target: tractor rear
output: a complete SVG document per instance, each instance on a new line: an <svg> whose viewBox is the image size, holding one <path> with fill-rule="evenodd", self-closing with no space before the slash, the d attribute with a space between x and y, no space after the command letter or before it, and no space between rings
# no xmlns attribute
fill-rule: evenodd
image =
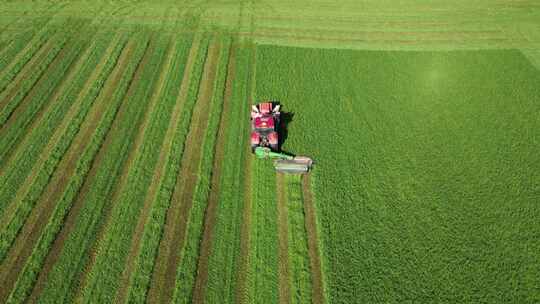
<svg viewBox="0 0 540 304"><path fill-rule="evenodd" d="M251 148L253 153L259 158L270 158L274 159L274 166L277 172L288 173L308 173L313 163L312 158L301 156L292 156L281 152L279 145L280 110L280 105L269 102L264 102L252 106L251 117L251 124L252 128L251 137Z"/></svg>

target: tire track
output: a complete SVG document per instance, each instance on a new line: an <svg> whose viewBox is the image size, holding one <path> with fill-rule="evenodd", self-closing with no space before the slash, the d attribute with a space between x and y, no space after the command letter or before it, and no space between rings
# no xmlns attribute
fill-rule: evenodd
<svg viewBox="0 0 540 304"><path fill-rule="evenodd" d="M316 215L310 183L310 174L304 174L302 177L302 194L305 218L305 227L307 235L308 245L308 249L312 282L312 302L315 304L321 304L325 303L322 269L318 245L319 243L317 233L317 228Z"/></svg>
<svg viewBox="0 0 540 304"><path fill-rule="evenodd" d="M45 286L48 275L56 262L64 245L65 240L72 230L75 224L76 219L81 206L75 201L65 221L64 225L53 243L43 265L43 267L39 274L35 285L29 298L29 303L35 303ZM69 123L80 110L81 101L88 93L92 84L93 84L101 73L109 57L112 53L117 44L112 42L104 54L101 61L86 82L83 89L79 94L72 107L70 108L61 125L55 132L50 143L55 143L60 137L68 127ZM131 46L127 45L118 62L117 67L125 66L125 63L128 59ZM113 70L111 82L109 87L106 87L104 91L112 92L111 90L119 80L119 76L123 73L117 70L116 75ZM49 155L51 148L47 148L43 151L50 151L44 155ZM42 156L39 160L45 160L49 156ZM111 41L119 41L120 37L118 36ZM53 144L48 146L50 147L57 145ZM103 101L109 98L102 98Z"/></svg>
<svg viewBox="0 0 540 304"><path fill-rule="evenodd" d="M152 182L145 198L144 206L135 230L129 254L126 260L127 262L126 268L122 275L120 286L116 298L116 303L125 303L128 293L130 281L137 256L140 250L142 237L144 233L144 229L149 217L152 205L157 198L158 191L161 185L162 179L165 173L167 163L170 156L171 148L173 140L187 96L191 73L200 45L200 38L195 38L191 47L188 57L180 87L180 91L175 105L173 110L166 134L161 148L157 165L152 178Z"/></svg>
<svg viewBox="0 0 540 304"><path fill-rule="evenodd" d="M229 56L228 61L227 78L225 88L225 93L223 99L223 107L221 111L221 117L217 136L217 140L214 153L214 160L210 187L210 191L207 203L203 233L200 250L196 279L193 294L193 303L203 303L205 299L205 295L208 278L208 264L211 252L213 234L216 221L217 209L219 202L222 166L224 159L224 151L226 138L225 133L228 126L233 83L235 74L235 48L232 46Z"/></svg>
<svg viewBox="0 0 540 304"><path fill-rule="evenodd" d="M290 291L289 276L290 278L288 243L288 217L285 188L284 185L285 182L283 173L276 173L277 188L277 194L278 202L277 206L278 214L278 223L279 255L279 303L290 303L291 296Z"/></svg>
<svg viewBox="0 0 540 304"><path fill-rule="evenodd" d="M104 222L98 231L95 243L90 251L90 258L78 280L80 282L76 294L75 298L77 302L82 302L83 292L87 284L88 276L96 262L98 253L97 249L99 248L107 231L107 227L110 225L112 220L111 215L119 196L127 181L129 170L133 163L141 145L144 134L144 128L143 123L147 123L150 113L144 110L143 116L138 122L134 121L133 127L137 129L135 139L126 159L122 165L122 169L117 182L113 187L109 202L111 203L105 205L103 213ZM107 156L107 148L114 139L115 129L117 129L121 121L127 118L125 113L129 99L134 93L138 84L141 80L144 68L149 61L155 47L155 42L151 39L149 44L145 48L144 54L135 71L133 78L125 95L121 107L105 140L99 151L95 162L92 167L89 181L93 180L96 175L101 160ZM87 194L90 190L93 183L87 182L77 198L77 205L83 205ZM80 210L82 206L77 209Z"/></svg>
<svg viewBox="0 0 540 304"><path fill-rule="evenodd" d="M216 73L217 61L219 54L219 44L214 41L210 43L199 90L199 95L196 103L190 128L185 145L185 150L182 159L182 166L180 170L165 224L163 238L161 242L149 295L150 302L155 303L169 302L172 298L175 286L177 269L186 238L190 212L193 201L193 196L198 179L197 174L201 158L202 145L198 142L204 135L208 121L208 109L211 101ZM170 250L175 248L179 250Z"/></svg>
<svg viewBox="0 0 540 304"><path fill-rule="evenodd" d="M241 230L240 243L240 253L237 279L237 286L235 294L237 304L238 303L243 304L248 302L248 290L247 281L249 261L251 227L252 205L252 173L253 169L252 162L253 157L249 146L246 144L246 154L244 162L245 179L244 190L244 205L242 217L243 218ZM252 45L251 72L249 82L248 95L246 107L251 107L251 103L254 97L256 73L255 49ZM246 122L244 136L248 136L249 125Z"/></svg>
<svg viewBox="0 0 540 304"><path fill-rule="evenodd" d="M14 284L34 246L54 209L54 205L61 197L77 167L76 163L84 151L89 141L101 118L104 111L108 106L106 98L102 98L94 108L81 128L82 132L77 135L69 150L60 162L46 189L42 192L42 196L32 210L30 215L10 250L7 257L0 268L0 296L0 300L5 299ZM112 82L122 76L123 67L122 62L128 58L131 52L126 52L120 62L120 67L115 75ZM111 85L109 92L112 94L115 87ZM128 51L132 49L133 43L128 46Z"/></svg>

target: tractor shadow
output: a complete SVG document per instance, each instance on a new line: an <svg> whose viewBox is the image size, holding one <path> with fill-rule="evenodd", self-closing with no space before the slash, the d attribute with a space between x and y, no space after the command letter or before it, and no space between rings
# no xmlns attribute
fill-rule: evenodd
<svg viewBox="0 0 540 304"><path fill-rule="evenodd" d="M288 128L289 124L293 121L294 113L292 112L286 112L282 111L280 115L280 123L278 131L278 137L279 139L278 144L279 150L283 153L291 155L294 155L291 153L283 150L282 148L288 137Z"/></svg>

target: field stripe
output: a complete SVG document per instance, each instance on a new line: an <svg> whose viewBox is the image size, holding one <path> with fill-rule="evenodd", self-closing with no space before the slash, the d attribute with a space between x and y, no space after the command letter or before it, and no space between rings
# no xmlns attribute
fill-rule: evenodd
<svg viewBox="0 0 540 304"><path fill-rule="evenodd" d="M73 103L61 124L57 127L54 133L40 154L33 166L29 174L18 189L13 200L9 203L2 214L0 222L0 231L4 230L9 222L9 218L14 214L15 210L18 206L17 202L21 202L27 194L44 164L50 157L54 149L62 138L72 121L80 110L82 105L82 100L88 95L92 85L100 74L107 60L103 60L101 64L96 67L95 71L87 81L82 91L78 95L74 103ZM111 54L115 46L113 43L106 52L105 59Z"/></svg>
<svg viewBox="0 0 540 304"><path fill-rule="evenodd" d="M285 176L281 173L276 173L277 191L278 205L277 203L278 217L277 219L278 223L279 255L279 303L290 303L291 301L289 278L290 278L288 244L288 220L285 187Z"/></svg>
<svg viewBox="0 0 540 304"><path fill-rule="evenodd" d="M252 212L252 196L253 168L252 161L253 157L250 150L249 152L245 154L243 171L244 169L245 178L243 190L244 192L243 199L244 203L242 215L242 222L240 240L240 254L238 266L238 272L236 278L237 283L236 294L236 302L240 304L249 303L248 276L248 270L250 263L249 257L250 253ZM252 54L249 79L248 96L245 106L250 107L254 97L255 87L256 68L255 59L255 49L253 46L252 50ZM244 123L246 129L243 133L244 137L248 135L248 123ZM245 149L248 150L251 148L246 145Z"/></svg>
<svg viewBox="0 0 540 304"><path fill-rule="evenodd" d="M104 220L104 224L100 228L93 247L90 252L90 259L81 275L80 282L76 297L77 301L82 300L85 289L88 283L89 275L96 262L98 253L97 248L99 248L107 231L107 227L111 222L111 215L121 189L123 189L127 179L129 169L133 163L142 141L144 131L141 127L142 123L136 123L132 126L137 129L135 138L133 144L133 148L129 150L127 158L123 164L120 175L111 195L110 203L106 205L106 209L103 216ZM106 157L107 147L114 138L110 135L115 134L114 130L118 128L118 124L124 119L128 119L125 114L129 101L129 97L133 95L142 76L144 68L150 59L152 52L155 47L153 39L151 40L150 45L146 47L145 52L141 61L138 65L128 90L125 96L120 109L112 125L111 131L106 138L96 158L98 161ZM85 195L88 191L88 186L83 189L78 197L79 202L84 202ZM98 169L97 165L92 167ZM146 112L144 113L150 115Z"/></svg>
<svg viewBox="0 0 540 304"><path fill-rule="evenodd" d="M304 174L302 177L302 190L305 219L305 227L307 235L309 257L312 282L312 302L315 304L321 304L325 303L323 279L321 261L319 250L319 242L317 232L317 225L315 207L313 202L313 198L311 190L310 174Z"/></svg>
<svg viewBox="0 0 540 304"><path fill-rule="evenodd" d="M17 93L22 85L28 74L32 74L35 66L42 62L46 57L56 42L55 38L59 37L52 37L43 44L39 50L9 84L5 90L0 94L0 112L3 112L8 105L10 101Z"/></svg>
<svg viewBox="0 0 540 304"><path fill-rule="evenodd" d="M161 149L152 180L144 201L143 208L137 224L129 253L127 259L125 270L122 275L120 287L116 296L116 303L126 303L131 279L136 260L141 248L141 242L146 224L147 224L152 205L157 198L158 191L161 185L162 181L170 155L175 132L180 121L181 114L186 100L191 74L200 43L200 39L196 38L191 46L180 87L180 92L178 95ZM171 52L171 61L172 59L175 52ZM178 45L173 48L176 50Z"/></svg>
<svg viewBox="0 0 540 304"><path fill-rule="evenodd" d="M14 138L0 148L3 153L0 162L0 170L9 160L11 155L15 154L13 150L16 150L19 143L24 142L24 138L20 139L21 136L29 138L30 132L26 130L33 130L48 116L44 114L48 114L60 100L59 98L80 71L95 45L95 43L90 44L83 42L78 42L83 45L73 47L77 53L73 58L68 58L69 64L58 83L55 83L53 89L48 89L52 96L42 95L38 93L42 93L40 89L46 82L48 77L52 78L62 70L58 71L57 66L63 64L66 56L69 56L69 47L65 47L52 63L48 71L45 73L13 112L5 124L0 129L0 137L4 137L2 141L8 136L9 132L15 132ZM19 122L22 115L24 118L29 117L26 123L13 129L13 125ZM46 99L38 105L32 104L34 99L39 99L41 98ZM35 107L33 106L38 106L33 115L29 115L28 110ZM76 48L86 49L81 56L77 56L80 50Z"/></svg>
<svg viewBox="0 0 540 304"><path fill-rule="evenodd" d="M19 71L13 71L13 75L16 75L14 81L10 74L11 70L17 67L17 65L21 65L23 70L28 69L27 66L32 65L32 58L36 57L36 52L40 52L44 46L51 43L51 39L45 40L45 38L50 30L46 26L38 32L28 43L15 57L0 73L0 92L4 93L3 92L6 88L5 86L16 81L20 76L16 74Z"/></svg>
<svg viewBox="0 0 540 304"><path fill-rule="evenodd" d="M98 78L104 71L106 65L114 50L122 43L118 34L111 41L91 75L85 82L83 88L79 93L59 127L56 130L44 151L50 151L50 147L55 146L62 134L64 134L70 123L74 119L76 114L80 111L82 105L82 101L89 93L91 86L96 82ZM36 302L39 295L45 286L45 282L50 271L56 262L67 233L73 225L73 221L69 221L72 217L68 216L63 227L54 241L46 257L41 270L38 275L36 283L29 298L30 303ZM70 215L75 212L75 204L70 211ZM48 156L42 156L38 158L43 161ZM42 165L37 165L38 169ZM35 173L30 174L34 175Z"/></svg>
<svg viewBox="0 0 540 304"><path fill-rule="evenodd" d="M216 74L217 60L219 56L219 45L214 41L210 43L199 90L199 96L194 109L192 121L186 141L185 148L182 159L182 166L178 176L170 207L167 213L167 218L156 264L153 281L149 293L150 300L156 303L171 301L175 286L177 269L181 256L180 252L183 248L186 240L189 217L193 201L193 196L198 178L197 174L201 158L202 145L198 142L203 137L208 121L208 111L212 95L214 80ZM170 249L179 248L176 250Z"/></svg>
<svg viewBox="0 0 540 304"><path fill-rule="evenodd" d="M33 246L40 235L54 209L54 205L61 197L75 171L77 168L76 164L79 158L83 153L98 124L102 117L103 108L108 106L104 97L92 110L87 119L81 128L82 132L77 135L69 150L60 162L55 172L41 197L32 210L30 215L10 250L6 259L3 263L0 269L0 280L3 284L0 290L0 299L5 298L6 293L11 289L26 260L31 253Z"/></svg>
<svg viewBox="0 0 540 304"><path fill-rule="evenodd" d="M224 150L226 137L225 133L227 130L230 113L230 106L235 69L235 53L233 47L229 54L227 76L225 91L225 95L223 98L223 105L221 111L221 116L214 153L214 161L212 169L212 173L209 197L208 198L204 223L204 229L201 242L197 273L193 295L193 303L203 303L205 299L205 295L208 278L208 264L212 246L212 241L217 210L219 202L221 178L222 165L224 161Z"/></svg>
<svg viewBox="0 0 540 304"><path fill-rule="evenodd" d="M153 152L149 146L155 146L160 147L161 141L153 130L156 123L156 115L163 111L159 105L162 101L163 92L166 85L170 67L175 55L171 39L167 37L166 41L153 42L150 51L151 55L150 60L141 76L147 84L139 83L133 102L148 100L142 114L141 122L138 127L137 134L129 153L133 152L133 158L128 158L125 167L127 171L126 175L121 175L121 181L116 187L111 198L114 204L110 217L109 223L105 229L105 233L96 250L99 254L96 258L96 262L88 275L91 279L83 292L84 301L112 302L118 289L118 281L122 275L122 265L125 264L137 219L140 215L143 200L138 197L143 196L149 184L148 178L140 176L146 170L151 171L155 170L155 162L151 161ZM105 278L99 275L104 272L109 273ZM143 96L136 93L145 92ZM115 263L111 265L113 258ZM146 84L149 89L144 88Z"/></svg>

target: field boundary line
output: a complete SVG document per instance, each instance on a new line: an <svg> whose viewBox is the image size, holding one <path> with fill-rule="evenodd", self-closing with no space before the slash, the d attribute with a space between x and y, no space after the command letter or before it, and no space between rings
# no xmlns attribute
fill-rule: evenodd
<svg viewBox="0 0 540 304"><path fill-rule="evenodd" d="M105 205L102 215L104 219L103 223L97 233L96 240L90 250L89 259L80 275L78 279L79 284L74 296L75 302L81 302L87 284L88 276L96 262L98 253L97 250L100 246L112 220L112 211L115 207L119 196L127 181L129 169L139 153L139 149L144 137L143 123L148 120L147 116L150 116L148 109L148 103L143 110L145 112L139 121L134 121L133 127L137 129L133 145L129 151L126 159L122 165L120 175L116 177L118 181L113 181L113 188L109 203ZM101 161L105 156L109 144L113 139L112 135L120 122L124 118L129 96L133 95L133 93L141 79L145 67L148 62L155 47L155 41L150 37L150 41L146 42L144 53L142 58L138 63L128 88L125 94L122 98L122 102L113 122L109 132L100 148L96 157L96 162L92 164L92 177L94 177ZM77 198L78 205L83 205L91 183L85 183Z"/></svg>
<svg viewBox="0 0 540 304"><path fill-rule="evenodd" d="M160 185L162 173L165 167L173 135L181 108L175 105L166 134L161 145L159 159L154 170L152 181L150 185L149 191L145 199L141 213L134 232L129 253L126 259L126 266L120 278L120 284L115 297L117 303L124 303L126 299L129 288L129 284L137 253L139 252L140 245L145 225L147 221L157 188ZM165 80L169 73L175 72L170 70L175 57L178 46L178 42L170 46L168 52L163 69L158 81L158 88L154 93L153 102L157 102L157 99L163 95L166 84Z"/></svg>
<svg viewBox="0 0 540 304"><path fill-rule="evenodd" d="M193 112L189 130L184 147L180 170L167 215L163 233L163 237L158 250L159 254L156 260L155 277L152 282L149 293L150 301L161 302L166 302L172 299L176 281L177 268L181 258L181 251L183 252L186 238L195 188L198 180L198 170L201 160L202 145L198 142L202 137L208 123L209 113L207 109L212 100L212 95L214 88L214 81L217 70L217 60L219 59L220 47L215 38L209 44L203 71L203 75L199 87L197 99ZM159 256L166 260L160 263ZM172 251L171 248L178 248Z"/></svg>
<svg viewBox="0 0 540 304"><path fill-rule="evenodd" d="M321 304L325 303L324 283L323 278L321 260L319 249L319 243L317 229L316 213L311 190L310 173L302 175L302 196L304 208L305 222L305 227L307 235L308 247L312 284L312 302L315 304Z"/></svg>
<svg viewBox="0 0 540 304"><path fill-rule="evenodd" d="M252 198L253 167L252 162L253 158L251 154L250 147L246 146L246 152L244 162L244 167L245 179L243 188L244 192L243 199L244 203L242 215L242 222L240 236L240 252L238 270L236 277L237 284L235 294L236 302L240 304L244 304L248 302L249 298L249 291L247 286L251 236ZM249 108L254 97L255 90L256 68L256 47L251 46L252 49L248 91L247 94L248 96L247 101L245 106ZM246 122L244 129L243 136L248 136L249 125Z"/></svg>
<svg viewBox="0 0 540 304"><path fill-rule="evenodd" d="M285 177L283 173L276 173L276 179L277 185L276 189L277 193L278 229L279 251L279 303L290 303L291 301L289 277L290 277L288 244L288 211L287 200L285 190Z"/></svg>
<svg viewBox="0 0 540 304"><path fill-rule="evenodd" d="M50 271L51 271L59 256L60 252L65 240L75 224L76 215L78 214L78 204L74 203L64 222L64 225L56 237L44 261L43 266L38 276L35 284L29 297L29 303L35 303L46 284L46 280ZM102 57L101 61L87 80L82 90L74 102L62 123L61 127L56 132L52 138L59 138L63 134L69 123L80 109L80 100L88 94L90 87L101 73L106 63L108 58L113 51L117 44L118 39L113 39L110 43ZM117 62L128 59L121 59L123 58L129 58L128 54L130 47L124 45L124 49ZM40 157L40 160L44 161L47 157ZM110 74L113 75L114 71ZM118 74L122 75L119 71Z"/></svg>
<svg viewBox="0 0 540 304"><path fill-rule="evenodd" d="M84 87L80 92L63 119L61 124L56 129L39 156L22 185L18 189L14 198L5 209L0 221L0 230L5 229L5 225L9 222L8 218L9 214L13 213L15 208L17 207L16 202L21 201L28 192L35 179L37 173L49 157L55 147L68 127L70 122L78 112L81 106L80 102L88 93L90 89L90 85L98 76L102 69L105 62L103 62L103 65L97 67L94 73L90 77ZM112 45L107 52L108 55L113 51L114 45Z"/></svg>
<svg viewBox="0 0 540 304"><path fill-rule="evenodd" d="M229 120L230 106L232 94L232 88L235 75L235 47L229 46L231 50L227 59L227 76L225 87L225 94L223 97L223 102L217 136L217 140L214 149L214 161L211 174L210 191L207 201L204 220L204 228L200 247L196 278L193 293L192 303L203 303L205 299L208 277L208 264L211 252L213 235L220 195L221 178L222 164L224 159L225 135Z"/></svg>
<svg viewBox="0 0 540 304"><path fill-rule="evenodd" d="M25 223L9 251L8 256L0 269L0 279L2 283L2 289L0 289L0 297L7 289L11 289L27 259L31 252L36 240L45 226L53 210L54 203L59 199L76 169L76 163L80 156L84 151L95 128L102 116L102 106L108 106L99 103L93 110L89 117L89 120L85 121L89 126L79 128L84 132L76 134L78 135L73 141L68 151L61 160L41 196L32 209L31 213Z"/></svg>
<svg viewBox="0 0 540 304"><path fill-rule="evenodd" d="M70 85L72 81L80 70L92 51L96 46L96 42L94 41L85 44L84 49L81 55L72 62L65 75L54 89L51 95L34 115L25 130L32 130L41 124L47 116L44 114L48 113L54 109L66 87ZM31 132L24 132L21 138L16 139L7 152L6 150L7 159L0 163L0 171L5 166L19 153L21 148L25 146L30 137ZM13 112L11 116L0 129L0 137L7 130L14 121L18 113L24 105L26 100L32 101L31 100L35 94L34 88L36 88L45 75L42 77L30 92ZM51 63L53 64L57 64L56 60L62 60L61 55Z"/></svg>

